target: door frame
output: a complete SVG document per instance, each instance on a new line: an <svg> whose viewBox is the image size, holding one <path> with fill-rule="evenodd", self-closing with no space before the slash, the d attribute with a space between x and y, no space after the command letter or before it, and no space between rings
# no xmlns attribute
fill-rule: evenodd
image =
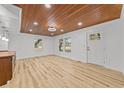
<svg viewBox="0 0 124 93"><path fill-rule="evenodd" d="M86 33L86 60L87 62L85 63L90 63L89 60L89 54L88 50L89 52L88 48L89 46L88 41L89 37L88 39L89 35L88 33L90 32L88 30ZM96 64L94 65L97 65L105 67L105 65L106 57L105 59L106 55L105 57L106 49L105 47L103 48L104 52L104 56L103 54L104 61L103 59L104 63L102 65ZM91 64L93 64L92 62ZM94 30L94 32L95 32L95 31ZM103 37L102 36L102 38L103 38Z"/></svg>

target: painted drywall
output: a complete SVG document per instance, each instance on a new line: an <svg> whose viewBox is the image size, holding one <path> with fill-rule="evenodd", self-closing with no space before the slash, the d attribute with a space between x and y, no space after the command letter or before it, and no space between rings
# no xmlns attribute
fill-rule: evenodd
<svg viewBox="0 0 124 93"><path fill-rule="evenodd" d="M3 32L1 28L0 29L0 51L4 51L8 50L8 41L2 40Z"/></svg>
<svg viewBox="0 0 124 93"><path fill-rule="evenodd" d="M87 62L86 41L86 34L87 32L102 31L104 35L105 43L104 45L105 49L105 60L104 58L105 63L104 66L110 68L123 72L124 70L124 64L122 59L124 58L122 52L122 51L124 48L123 46L122 48L122 42L123 38L121 37L124 37L124 33L123 35L122 33L124 29L123 13L124 13L123 11L120 19L118 19L111 21L107 22L97 25L82 29L76 31L61 35L57 36L54 37L54 51L55 55L57 55L73 59L79 61L83 62ZM72 51L71 53L61 52L59 51L58 46L58 40L62 38L66 38L67 37L71 37L72 41ZM123 8L124 10L124 7Z"/></svg>
<svg viewBox="0 0 124 93"><path fill-rule="evenodd" d="M4 51L8 50L8 42L5 41L0 38L0 51Z"/></svg>
<svg viewBox="0 0 124 93"><path fill-rule="evenodd" d="M86 33L85 32L81 32L83 31L81 30L74 32L61 35L54 37L53 36L54 40L54 45L55 43L54 47L54 51L55 55L57 55L73 59L74 60L86 62ZM59 49L59 39L64 38L66 38L69 37L71 38L72 45L71 43L71 52L60 52Z"/></svg>
<svg viewBox="0 0 124 93"><path fill-rule="evenodd" d="M123 62L123 75L124 73L124 30L122 32L122 36L121 34L122 38L122 41L121 39L122 45L122 50L123 54L122 52L123 56L122 54ZM121 16L121 22L122 20L121 25L121 29L123 29L124 29L124 6L123 5Z"/></svg>
<svg viewBox="0 0 124 93"><path fill-rule="evenodd" d="M7 51L8 49L8 41L4 40L2 40L2 39L4 36L5 38L7 33L3 31L5 31L1 26L3 26L5 25L1 25L1 21L0 23L0 51ZM0 16L0 18L1 18L1 17ZM9 37L7 37L7 38L8 38Z"/></svg>
<svg viewBox="0 0 124 93"><path fill-rule="evenodd" d="M27 58L39 56L49 55L53 54L53 41L51 37L43 36L34 35L21 33L20 34L16 34L10 33L9 36L10 41L9 44L9 50L14 51L16 51L16 55L17 59ZM36 49L34 48L34 44L35 40L36 40L38 39L43 39L43 49Z"/></svg>
<svg viewBox="0 0 124 93"><path fill-rule="evenodd" d="M21 8L16 6L17 5L7 4L1 4L0 6L4 7L4 9L1 9L0 13L4 15L4 16L8 16L16 19L20 17L20 12Z"/></svg>
<svg viewBox="0 0 124 93"><path fill-rule="evenodd" d="M122 70L123 68L123 62L122 57L123 59L122 54L123 56L122 51L123 47L122 46L122 32L124 28L121 24L121 21L117 20L119 21L117 21L114 23L110 25L109 25L108 29L105 29L105 41L106 39L105 44L105 50L106 48L105 55L105 66L111 68L116 69L114 70L124 71Z"/></svg>
<svg viewBox="0 0 124 93"><path fill-rule="evenodd" d="M0 7L0 27L1 25L0 32L0 38L1 36L0 41L0 51L3 51L8 50L8 42L4 40L2 40L3 33L6 29L9 33L15 33L20 31L20 26L21 22L20 24L21 20L20 22L21 15L20 17L21 11L21 9L17 7L13 6L15 5L1 4ZM2 28L3 25L5 28Z"/></svg>

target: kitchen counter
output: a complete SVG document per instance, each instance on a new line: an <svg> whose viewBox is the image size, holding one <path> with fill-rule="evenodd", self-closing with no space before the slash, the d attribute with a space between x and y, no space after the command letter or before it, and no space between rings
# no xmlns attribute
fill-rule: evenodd
<svg viewBox="0 0 124 93"><path fill-rule="evenodd" d="M0 52L0 59L2 57L6 57L15 56L16 55L15 51L8 51L4 52Z"/></svg>

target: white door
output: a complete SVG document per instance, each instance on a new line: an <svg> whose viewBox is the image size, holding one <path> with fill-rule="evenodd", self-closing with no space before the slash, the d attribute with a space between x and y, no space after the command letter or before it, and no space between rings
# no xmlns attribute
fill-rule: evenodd
<svg viewBox="0 0 124 93"><path fill-rule="evenodd" d="M104 54L105 50L104 45L104 37L103 39L104 36L102 32L98 31L93 31L95 32L87 32L87 59L88 63L90 63L104 66Z"/></svg>

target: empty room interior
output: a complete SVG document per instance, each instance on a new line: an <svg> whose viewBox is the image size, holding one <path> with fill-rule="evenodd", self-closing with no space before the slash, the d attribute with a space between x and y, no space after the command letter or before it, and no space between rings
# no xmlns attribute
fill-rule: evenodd
<svg viewBox="0 0 124 93"><path fill-rule="evenodd" d="M120 4L0 4L0 88L123 88L124 86L124 24L124 5Z"/></svg>

